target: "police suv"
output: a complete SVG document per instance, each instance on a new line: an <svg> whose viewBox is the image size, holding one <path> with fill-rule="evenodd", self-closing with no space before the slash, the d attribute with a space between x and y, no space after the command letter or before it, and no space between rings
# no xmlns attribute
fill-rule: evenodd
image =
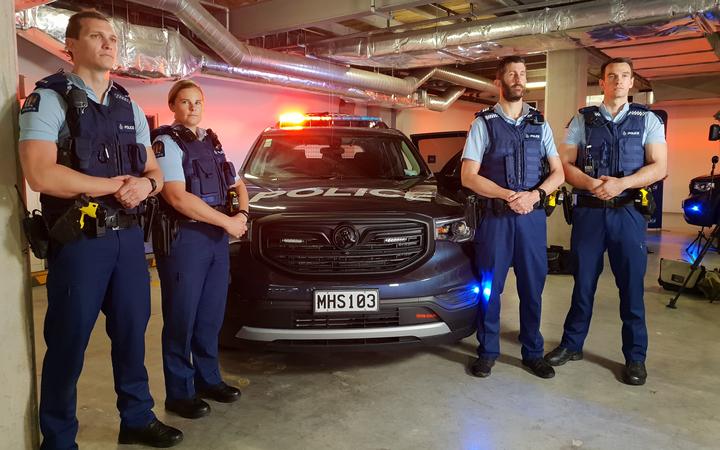
<svg viewBox="0 0 720 450"><path fill-rule="evenodd" d="M387 127L379 118L333 114L297 114L283 116L278 124L261 132L240 171L250 195L250 227L246 236L231 244L231 282L222 337L224 346L249 340L280 348L358 348L419 343L440 343L458 341L474 332L480 288L473 271L472 240L474 229L474 214L460 202L439 194L436 180L413 145L403 133Z"/></svg>

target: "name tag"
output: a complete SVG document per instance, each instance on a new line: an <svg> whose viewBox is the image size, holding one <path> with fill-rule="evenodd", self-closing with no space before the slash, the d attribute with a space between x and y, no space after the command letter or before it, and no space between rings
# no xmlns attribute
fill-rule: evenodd
<svg viewBox="0 0 720 450"><path fill-rule="evenodd" d="M124 133L134 133L135 131L135 127L134 123L127 123L119 122L118 125L118 131Z"/></svg>

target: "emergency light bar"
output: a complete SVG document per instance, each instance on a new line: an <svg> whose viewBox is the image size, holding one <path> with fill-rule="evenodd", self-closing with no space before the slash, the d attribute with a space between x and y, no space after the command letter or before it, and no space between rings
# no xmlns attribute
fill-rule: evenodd
<svg viewBox="0 0 720 450"><path fill-rule="evenodd" d="M368 116L351 115L335 113L308 113L304 114L297 112L282 114L279 118L277 125L278 128L287 129L302 129L306 127L332 127L336 126L349 127L372 128L388 128L380 117Z"/></svg>

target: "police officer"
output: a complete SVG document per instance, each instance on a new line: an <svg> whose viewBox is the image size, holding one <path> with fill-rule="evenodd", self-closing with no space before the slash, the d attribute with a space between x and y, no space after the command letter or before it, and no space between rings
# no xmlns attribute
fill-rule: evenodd
<svg viewBox="0 0 720 450"><path fill-rule="evenodd" d="M168 229L177 228L177 233L165 254L158 255L157 264L161 283L164 327L162 333L163 357L166 391L165 409L183 417L198 418L210 413L210 407L201 397L227 403L235 401L240 397L240 390L223 382L218 363L218 336L223 320L229 281L229 252L228 235L239 238L247 231L248 195L243 182L234 180L236 173L232 163L227 161L218 137L212 130L200 128L204 106L204 95L199 85L189 80L181 80L172 87L168 96L168 104L175 117L174 125L153 130L153 149L165 176L165 186L162 192L161 207L163 219L174 223ZM238 214L231 216L227 200L229 190L237 195Z"/></svg>
<svg viewBox="0 0 720 450"><path fill-rule="evenodd" d="M106 315L106 330L112 342L112 362L117 403L121 418L118 441L166 448L182 441L182 432L158 422L152 411L153 401L149 392L147 372L144 365L144 336L150 313L149 275L144 253L143 234L137 222L140 204L162 187L162 174L149 148L149 132L144 114L122 87L109 79L109 72L115 63L117 37L108 19L97 11L85 11L72 16L66 29L66 46L74 65L72 73L57 73L38 82L36 90L26 99L20 114L20 154L23 171L32 189L40 192L43 214L51 227L74 208L77 197L84 194L95 198L105 216L98 214L96 219L85 218L84 235L79 228L76 238L62 244L51 240L48 261L48 304L44 332L47 349L43 363L39 415L43 436L42 449L77 449L76 387L90 335L100 311Z"/></svg>
<svg viewBox="0 0 720 450"><path fill-rule="evenodd" d="M465 144L461 174L462 184L478 194L481 212L475 236L476 260L481 280L481 299L477 323L478 357L468 368L477 377L488 377L499 352L500 298L510 265L514 267L520 303L520 341L522 345L522 362L536 375L543 378L552 378L555 372L543 359L543 338L540 332L541 298L547 272L546 239L546 214L543 208L547 194L555 191L563 181L562 166L554 144L551 130L539 112L522 101L527 81L524 58L512 56L502 60L498 66L495 84L500 90L500 100L494 107L478 113L471 127Z"/></svg>
<svg viewBox="0 0 720 450"><path fill-rule="evenodd" d="M546 356L547 361L555 366L583 358L582 348L591 322L593 302L599 276L603 269L603 256L606 249L619 292L622 327L623 352L626 363L623 375L624 382L631 385L644 385L647 376L645 363L648 340L644 311L644 279L647 263L647 251L645 243L646 219L634 206L638 189L662 179L666 173L666 147L663 123L643 105L628 102L628 94L634 83L632 60L625 58L614 58L602 65L600 85L605 96L601 105L583 108L571 121L562 150L562 159L566 178L574 187L574 208L572 216L571 253L576 265L575 282L570 309L564 324L564 331L561 344Z"/></svg>

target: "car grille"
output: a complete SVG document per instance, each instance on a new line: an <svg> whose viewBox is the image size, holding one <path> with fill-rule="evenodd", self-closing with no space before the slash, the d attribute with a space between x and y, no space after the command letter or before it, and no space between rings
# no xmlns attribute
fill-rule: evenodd
<svg viewBox="0 0 720 450"><path fill-rule="evenodd" d="M394 221L351 220L337 221L307 220L277 221L261 225L259 233L261 249L261 253L266 260L278 267L295 274L319 275L341 275L394 273L405 269L422 259L430 251L428 238L430 226L423 221L403 219ZM348 248L339 248L335 235L339 227L352 227L356 234L356 243Z"/></svg>
<svg viewBox="0 0 720 450"><path fill-rule="evenodd" d="M294 327L298 329L346 329L369 328L390 327L399 326L399 313L397 309L390 311L382 311L378 313L368 313L349 315L338 314L328 315L314 315L310 313L304 314L296 313L294 316Z"/></svg>

